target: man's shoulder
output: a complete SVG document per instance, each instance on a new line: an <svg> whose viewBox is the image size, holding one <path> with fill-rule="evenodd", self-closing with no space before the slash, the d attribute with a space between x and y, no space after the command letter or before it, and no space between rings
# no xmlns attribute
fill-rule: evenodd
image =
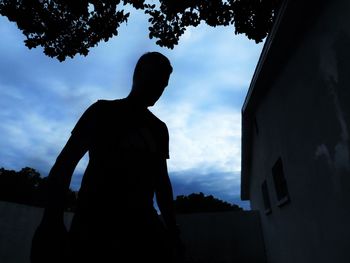
<svg viewBox="0 0 350 263"><path fill-rule="evenodd" d="M123 107L125 103L124 103L123 99L109 100L104 99L100 99L95 102L88 108L90 108L94 111L99 111L97 112L106 111L110 111L113 109L121 108Z"/></svg>
<svg viewBox="0 0 350 263"><path fill-rule="evenodd" d="M158 123L156 124L165 128L167 128L167 126L165 122L164 122L152 112L149 109L148 111L149 115L150 115L152 120L156 123Z"/></svg>
<svg viewBox="0 0 350 263"><path fill-rule="evenodd" d="M98 99L94 104L98 105L100 107L117 106L121 106L125 104L124 99L107 100L105 99Z"/></svg>
<svg viewBox="0 0 350 263"><path fill-rule="evenodd" d="M99 99L90 105L85 111L82 117L83 119L90 120L95 120L108 118L111 114L113 115L119 112L122 107L123 102L122 104L121 100L109 100Z"/></svg>

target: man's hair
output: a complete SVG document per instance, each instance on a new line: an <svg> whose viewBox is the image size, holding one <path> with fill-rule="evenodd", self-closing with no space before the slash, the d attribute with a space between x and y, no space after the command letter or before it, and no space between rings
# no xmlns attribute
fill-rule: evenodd
<svg viewBox="0 0 350 263"><path fill-rule="evenodd" d="M164 73L165 74L171 74L173 69L170 62L168 58L162 54L158 52L147 52L140 57L135 67L134 74L134 79L136 78L135 77L140 75L140 74L146 66L150 66L149 65L154 67L158 69L160 74Z"/></svg>

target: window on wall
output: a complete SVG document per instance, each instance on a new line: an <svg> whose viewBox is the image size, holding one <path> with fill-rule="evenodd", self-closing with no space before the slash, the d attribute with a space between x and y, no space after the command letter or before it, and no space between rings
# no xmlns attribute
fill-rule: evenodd
<svg viewBox="0 0 350 263"><path fill-rule="evenodd" d="M266 180L262 183L261 189L262 187L262 191L265 213L266 214L270 214L272 212L270 199L269 195L268 188Z"/></svg>
<svg viewBox="0 0 350 263"><path fill-rule="evenodd" d="M272 172L274 184L278 202L277 204L278 206L282 206L286 204L290 201L287 184L285 177L282 159L280 158L279 158L274 165L272 169Z"/></svg>

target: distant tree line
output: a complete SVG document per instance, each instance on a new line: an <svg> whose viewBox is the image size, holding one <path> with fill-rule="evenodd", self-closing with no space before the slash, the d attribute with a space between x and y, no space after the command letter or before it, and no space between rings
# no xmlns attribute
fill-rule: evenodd
<svg viewBox="0 0 350 263"><path fill-rule="evenodd" d="M24 167L20 171L8 170L0 167L0 200L39 207L45 207L47 196L47 177L41 177L40 173L34 169L29 167ZM239 211L243 209L238 206L218 199L211 195L206 196L202 192L198 193L193 193L187 196L183 195L178 195L174 201L175 210L177 214L203 213L212 212ZM69 190L66 196L65 205L66 211L74 211L76 204L76 193L70 189Z"/></svg>
<svg viewBox="0 0 350 263"><path fill-rule="evenodd" d="M177 196L175 201L175 205L176 213L179 214L202 213L235 211L239 211L244 210L235 204L231 204L227 202L223 201L212 196L213 195L206 196L201 192L199 193L193 193L187 196L183 195Z"/></svg>
<svg viewBox="0 0 350 263"><path fill-rule="evenodd" d="M46 203L47 198L47 177L41 177L40 173L34 169L29 167L24 167L20 171L8 170L0 167L0 200L3 201L11 202L33 206L40 207L44 207ZM70 211L74 210L76 202L76 194L70 188L66 196L65 205L66 210Z"/></svg>

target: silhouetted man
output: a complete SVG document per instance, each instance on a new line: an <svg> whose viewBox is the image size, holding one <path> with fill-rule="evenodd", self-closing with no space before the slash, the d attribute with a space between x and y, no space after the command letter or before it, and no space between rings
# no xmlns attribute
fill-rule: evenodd
<svg viewBox="0 0 350 263"><path fill-rule="evenodd" d="M178 237L173 206L173 196L171 184L168 176L166 159L169 157L167 126L147 109L159 99L168 83L172 68L168 59L160 53L150 52L141 56L135 68L131 92L126 98L112 101L100 100L89 107L81 117L72 132L71 136L57 159L48 176L48 203L41 223L33 239L31 262L53 262L62 260L72 262L134 262L170 262L171 243ZM68 234L63 224L64 198L69 186L72 174L78 162L87 151L89 152L89 162L85 172L79 192L76 211ZM154 193L165 224L161 222L153 205Z"/></svg>

